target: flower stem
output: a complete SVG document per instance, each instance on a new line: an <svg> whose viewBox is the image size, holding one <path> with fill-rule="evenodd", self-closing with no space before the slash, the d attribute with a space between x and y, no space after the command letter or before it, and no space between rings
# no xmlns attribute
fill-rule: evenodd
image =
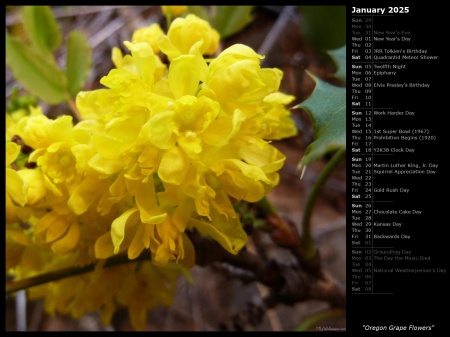
<svg viewBox="0 0 450 337"><path fill-rule="evenodd" d="M68 104L77 122L82 121L82 118L77 108L75 103L72 98L69 98L67 101Z"/></svg>
<svg viewBox="0 0 450 337"><path fill-rule="evenodd" d="M302 227L302 233L304 249L303 255L304 261L311 261L315 258L316 252L314 241L312 237L311 222L311 217L314 205L320 190L340 161L345 158L346 150L345 148L338 150L324 168L315 182L309 195L306 202L305 209L303 214Z"/></svg>
<svg viewBox="0 0 450 337"><path fill-rule="evenodd" d="M261 200L257 202L257 204L259 208L263 213L265 215L272 215L279 216L278 212L276 209L267 197L268 196L264 196Z"/></svg>

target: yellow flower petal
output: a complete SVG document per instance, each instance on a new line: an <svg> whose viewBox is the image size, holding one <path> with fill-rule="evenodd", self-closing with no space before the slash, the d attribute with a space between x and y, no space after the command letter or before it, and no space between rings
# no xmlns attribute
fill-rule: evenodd
<svg viewBox="0 0 450 337"><path fill-rule="evenodd" d="M229 142L239 131L240 127L242 123L245 119L245 114L238 109L236 109L233 113L232 117L226 115L222 115L214 121L202 135L203 141L208 144L214 146L223 146Z"/></svg>
<svg viewBox="0 0 450 337"><path fill-rule="evenodd" d="M149 174L153 173L156 169L159 163L159 152L155 147L147 146L142 151L138 158L139 166Z"/></svg>
<svg viewBox="0 0 450 337"><path fill-rule="evenodd" d="M72 192L67 204L74 213L78 215L85 213L89 207L94 201L97 197L95 190L92 189L96 187L96 181L88 176L85 180L76 186Z"/></svg>
<svg viewBox="0 0 450 337"><path fill-rule="evenodd" d="M42 149L37 149L35 150L29 155L28 162L37 162L40 156L44 155L46 153L46 149L40 148Z"/></svg>
<svg viewBox="0 0 450 337"><path fill-rule="evenodd" d="M190 197L194 200L197 213L201 216L209 217L209 212L210 202L215 196L215 191L206 183L205 179L204 174L195 170L191 168L189 171L184 183L182 187L182 192L186 195ZM187 203L184 200L181 204Z"/></svg>
<svg viewBox="0 0 450 337"><path fill-rule="evenodd" d="M123 61L123 55L121 49L117 47L113 47L111 51L111 59L116 68L120 69L121 67L122 69Z"/></svg>
<svg viewBox="0 0 450 337"><path fill-rule="evenodd" d="M176 146L163 154L160 165L158 170L158 174L161 180L168 183L179 185L183 182L188 170L188 163L184 155L180 149Z"/></svg>
<svg viewBox="0 0 450 337"><path fill-rule="evenodd" d="M195 249L191 241L188 236L184 233L181 233L182 239L183 239L184 257L181 262L188 268L192 268L195 264Z"/></svg>
<svg viewBox="0 0 450 337"><path fill-rule="evenodd" d="M190 219L189 225L198 229L202 234L210 236L219 243L228 251L233 254L237 254L242 247L247 243L247 235L243 229L238 218L232 219L226 219L226 217L217 213L213 208L211 212L212 221L209 223L195 219Z"/></svg>
<svg viewBox="0 0 450 337"><path fill-rule="evenodd" d="M139 219L139 210L135 207L134 207L122 213L119 217L115 219L111 225L111 234L112 240L114 247L114 254L117 254L119 252L120 246L125 236L125 228L128 224L132 224L136 223Z"/></svg>
<svg viewBox="0 0 450 337"><path fill-rule="evenodd" d="M128 258L131 260L137 258L145 248L143 243L144 229L145 224L139 224L138 228L128 249Z"/></svg>
<svg viewBox="0 0 450 337"><path fill-rule="evenodd" d="M14 202L21 206L25 206L27 202L27 196L28 198L27 190L28 186L17 172L10 168L6 168L6 190L8 194Z"/></svg>
<svg viewBox="0 0 450 337"><path fill-rule="evenodd" d="M125 46L131 51L133 56L133 60L144 83L145 83L151 87L154 82L154 75L156 68L156 57L151 46L145 42L134 42L124 41Z"/></svg>
<svg viewBox="0 0 450 337"><path fill-rule="evenodd" d="M236 218L236 213L232 204L229 197L221 187L220 190L216 190L216 194L215 198L211 201L211 205L221 214L227 217L227 219L230 215L232 218Z"/></svg>
<svg viewBox="0 0 450 337"><path fill-rule="evenodd" d="M244 175L249 178L250 178L268 183L270 182L263 170L257 166L248 164L240 160L234 159L227 159L222 162L224 164L226 171L232 174L236 171L240 171Z"/></svg>
<svg viewBox="0 0 450 337"><path fill-rule="evenodd" d="M92 135L92 143L95 150L98 153L102 156L108 159L117 159L119 155L119 151L118 150L123 144L121 140L117 138L104 135Z"/></svg>
<svg viewBox="0 0 450 337"><path fill-rule="evenodd" d="M172 17L177 17L181 15L188 10L188 7L186 6L161 6L161 9L164 15L166 16L170 15Z"/></svg>
<svg viewBox="0 0 450 337"><path fill-rule="evenodd" d="M182 200L177 207L173 215L172 219L174 224L178 230L178 231L183 232L185 231L188 221L194 213L195 209L194 204L190 198L185 198L185 200ZM209 215L209 211L208 209L208 213Z"/></svg>
<svg viewBox="0 0 450 337"><path fill-rule="evenodd" d="M6 198L6 223L8 224L12 224L18 222L20 219L17 213L17 209L16 211L17 206L13 203L11 198L8 193L4 193L6 194L5 200Z"/></svg>
<svg viewBox="0 0 450 337"><path fill-rule="evenodd" d="M24 246L30 245L32 242L29 236L22 230L21 230L14 228L8 228L7 226L6 231L6 235L7 241L11 240L20 244Z"/></svg>
<svg viewBox="0 0 450 337"><path fill-rule="evenodd" d="M114 255L114 245L112 241L111 234L112 233L108 232L97 238L97 239L94 246L95 256L98 259L105 259L110 257Z"/></svg>
<svg viewBox="0 0 450 337"><path fill-rule="evenodd" d="M44 174L43 176L45 185L47 189L51 191L53 194L60 197L64 195L62 194L61 190L47 177L48 176Z"/></svg>
<svg viewBox="0 0 450 337"><path fill-rule="evenodd" d="M127 185L132 195L135 195L135 200L136 204L139 209L140 213L140 219L143 223L154 224L161 222L166 218L167 214L162 212L157 203L155 188L153 179L149 179L145 184L139 181L128 180Z"/></svg>
<svg viewBox="0 0 450 337"><path fill-rule="evenodd" d="M13 142L7 142L6 145L6 165L7 167L13 163L15 161L19 154L21 149L21 146Z"/></svg>
<svg viewBox="0 0 450 337"><path fill-rule="evenodd" d="M172 60L170 65L168 77L169 81L169 84L175 98L179 98L185 95L196 95L198 90L199 82L205 78L207 71L207 65L200 53L195 54L197 55L182 55Z"/></svg>
<svg viewBox="0 0 450 337"><path fill-rule="evenodd" d="M143 308L144 304L142 304L134 306L130 304L128 307L128 313L130 320L130 322L133 327L136 331L144 331L146 326L147 320L147 311Z"/></svg>
<svg viewBox="0 0 450 337"><path fill-rule="evenodd" d="M174 145L176 140L173 136L173 111L163 111L151 117L148 123L142 128L142 132L145 132L145 136L157 147L161 149L168 149Z"/></svg>
<svg viewBox="0 0 450 337"><path fill-rule="evenodd" d="M174 45L167 36L163 35L165 36L161 36L157 42L157 44L159 48L168 58L170 60L174 59L182 55L181 51L176 47Z"/></svg>
<svg viewBox="0 0 450 337"><path fill-rule="evenodd" d="M264 186L258 180L251 178L247 177L241 172L233 170L226 170L226 174L222 174L222 175L218 177L223 186L224 191L229 195L234 198L238 200L245 200L251 202L256 202L262 199L265 194Z"/></svg>
<svg viewBox="0 0 450 337"><path fill-rule="evenodd" d="M164 33L162 29L158 23L153 23L147 27L143 27L138 29L133 32L132 38L132 42L147 42L153 49L154 53L158 53L160 51L157 43L160 37L164 35ZM185 7L187 6L182 6Z"/></svg>
<svg viewBox="0 0 450 337"><path fill-rule="evenodd" d="M124 164L123 162L117 159L118 160L108 159L103 157L99 154L97 152L89 161L89 166L93 169L100 173L107 174L105 175L110 175L115 173L119 171L123 168Z"/></svg>
<svg viewBox="0 0 450 337"><path fill-rule="evenodd" d="M45 231L49 228L52 223L58 219L58 214L55 212L49 212L44 215L41 218L36 226L34 230L36 235L37 235Z"/></svg>
<svg viewBox="0 0 450 337"><path fill-rule="evenodd" d="M168 262L174 257L172 253L163 245L160 245L157 249L153 257L152 258L152 262L157 266L162 266L167 265Z"/></svg>
<svg viewBox="0 0 450 337"><path fill-rule="evenodd" d="M269 173L277 171L282 167L285 161L286 157L278 150L274 147L266 143L259 146L255 144L243 144L239 148L239 154L243 160L247 163L251 165L255 165L261 168L265 173Z"/></svg>
<svg viewBox="0 0 450 337"><path fill-rule="evenodd" d="M202 152L202 142L200 138L194 134L192 135L188 132L187 131L187 136L178 138L178 142L179 146L191 157L195 157L195 155L197 155Z"/></svg>
<svg viewBox="0 0 450 337"><path fill-rule="evenodd" d="M53 243L51 247L53 252L59 255L64 255L76 248L79 242L80 236L80 227L77 222L73 222L70 227L66 235L55 243Z"/></svg>
<svg viewBox="0 0 450 337"><path fill-rule="evenodd" d="M170 40L177 49L183 54L188 54L193 46L200 41L202 42L200 49L202 54L211 54L215 52L218 47L220 36L216 30L210 26L209 22L198 17L192 14L188 14L185 18L177 17L172 23L169 28L167 35Z"/></svg>
<svg viewBox="0 0 450 337"><path fill-rule="evenodd" d="M39 169L25 169L17 172L23 180L27 182L28 188L27 205L34 205L44 197L47 191L42 173Z"/></svg>
<svg viewBox="0 0 450 337"><path fill-rule="evenodd" d="M126 196L127 190L124 175L123 173L120 173L114 182L110 187L109 189L109 193L111 194L110 200L114 202L118 202L121 199Z"/></svg>
<svg viewBox="0 0 450 337"><path fill-rule="evenodd" d="M46 241L48 242L52 242L62 237L68 231L70 224L71 223L64 218L60 216L59 216L51 223L46 232Z"/></svg>

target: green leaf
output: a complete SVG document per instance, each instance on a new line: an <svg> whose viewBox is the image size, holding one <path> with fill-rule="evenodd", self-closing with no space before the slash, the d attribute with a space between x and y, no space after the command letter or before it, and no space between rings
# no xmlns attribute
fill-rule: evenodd
<svg viewBox="0 0 450 337"><path fill-rule="evenodd" d="M239 32L252 21L251 13L254 7L255 6L218 6L217 14L213 19L212 26L219 32L222 39L226 38L230 36Z"/></svg>
<svg viewBox="0 0 450 337"><path fill-rule="evenodd" d="M49 6L23 6L23 10L22 15L25 29L30 40L34 48L44 55L48 56L60 46L62 41L62 37L60 29L52 11Z"/></svg>
<svg viewBox="0 0 450 337"><path fill-rule="evenodd" d="M73 97L82 89L89 75L92 64L91 51L87 38L81 31L72 31L68 37L67 48L67 65L66 72L69 92Z"/></svg>
<svg viewBox="0 0 450 337"><path fill-rule="evenodd" d="M346 88L332 85L308 73L316 83L313 93L304 101L296 106L304 109L309 115L313 122L314 134L314 141L306 148L304 156L300 161L300 165L306 165L312 161L318 159L327 153L346 147Z"/></svg>
<svg viewBox="0 0 450 337"><path fill-rule="evenodd" d="M346 44L342 47L334 50L328 51L329 56L330 55L334 62L337 68L337 72L336 72L335 76L345 82L346 80Z"/></svg>
<svg viewBox="0 0 450 337"><path fill-rule="evenodd" d="M57 66L52 59L46 58L34 49L28 46L18 39L6 34L5 42L6 54L6 61L16 79L31 93L37 96L48 104L58 104L67 99L66 88L66 79L65 75Z"/></svg>
<svg viewBox="0 0 450 337"><path fill-rule="evenodd" d="M304 36L316 50L323 51L336 49L342 46L346 43L346 6L299 6L299 13L302 19L301 28Z"/></svg>

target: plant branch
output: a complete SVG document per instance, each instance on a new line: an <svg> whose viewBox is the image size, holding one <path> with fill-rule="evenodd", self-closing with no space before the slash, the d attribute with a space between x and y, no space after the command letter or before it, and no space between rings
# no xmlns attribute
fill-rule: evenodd
<svg viewBox="0 0 450 337"><path fill-rule="evenodd" d="M6 282L6 295L9 295L17 291L30 288L36 286L46 283L59 280L65 278L74 276L94 271L95 267L98 262L81 267L72 267L55 271L48 272L44 274L39 275L15 281L10 281ZM137 258L133 260L129 260L126 254L114 256L108 259L104 264L103 269L125 263L133 262L150 259L150 253L147 249Z"/></svg>
<svg viewBox="0 0 450 337"><path fill-rule="evenodd" d="M189 232L188 234L195 248L196 256L196 265L203 266L209 265L214 262L220 262L227 263L235 267L246 270L254 274L257 281L269 287L271 292L271 307L276 303L282 303L290 305L298 302L313 299L327 301L331 307L346 308L346 296L345 289L327 272L321 268L318 273L313 273L298 266L287 265L283 265L273 260L267 261L245 250L241 250L237 255L232 255L220 246L217 242L203 238L196 232Z"/></svg>

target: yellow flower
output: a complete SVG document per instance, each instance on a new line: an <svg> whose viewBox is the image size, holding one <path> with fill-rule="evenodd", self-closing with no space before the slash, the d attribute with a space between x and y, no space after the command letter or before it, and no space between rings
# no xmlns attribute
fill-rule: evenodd
<svg viewBox="0 0 450 337"><path fill-rule="evenodd" d="M224 50L210 63L209 68L202 91L198 95L206 95L218 101L226 112L230 113L237 108L243 112L249 117L257 112L266 96L278 91L282 76L282 71L276 68L270 69L260 67L260 61L263 57L255 52L252 48L241 44L235 44Z"/></svg>
<svg viewBox="0 0 450 337"><path fill-rule="evenodd" d="M12 142L7 142L6 145L6 210L6 223L12 223L19 220L18 219L16 208L17 205L21 206L25 206L27 202L28 192L27 194L28 185L26 184L18 173L18 172L11 168L10 166L17 158L20 152L21 147L17 144Z"/></svg>
<svg viewBox="0 0 450 337"><path fill-rule="evenodd" d="M54 120L48 118L47 116L40 114L41 115L31 116L20 120L17 126L19 131L18 133L27 145L34 149L44 148L44 149L56 142L62 141L66 141L70 140L71 130L73 127L71 116L61 116Z"/></svg>
<svg viewBox="0 0 450 337"><path fill-rule="evenodd" d="M211 55L215 53L219 46L220 38L220 34L206 21L192 14L188 14L185 18L176 18L172 23L166 36L161 37L159 43L160 50L167 55L170 61L182 55L191 54L193 53L193 48L199 50L202 55Z"/></svg>
<svg viewBox="0 0 450 337"><path fill-rule="evenodd" d="M264 113L264 119L268 128L261 128L265 131L262 138L270 140L277 140L294 136L298 133L298 130L293 119L291 117L290 111L285 108L285 106L295 100L295 96L284 94L280 92L276 92L265 97L263 105Z"/></svg>
<svg viewBox="0 0 450 337"><path fill-rule="evenodd" d="M202 150L202 143L215 144L215 132L217 132L217 127L214 123L218 117L220 107L218 103L205 97L198 98L194 96L186 95L170 104L166 111L154 114L143 127L140 137L142 139L148 138L157 148L171 150L166 152L161 160L160 168L169 161L169 165L173 166L173 161L179 159L179 163L183 166L184 156L178 148L172 148L177 144L189 156L195 159ZM166 177L170 180L179 181L181 178L177 175L160 171L159 174ZM167 169L172 170L176 169L177 165ZM222 127L227 127L222 122ZM212 130L208 130L211 125Z"/></svg>
<svg viewBox="0 0 450 337"><path fill-rule="evenodd" d="M138 29L133 32L132 37L132 42L147 42L153 49L154 53L158 53L160 50L157 44L160 37L164 35L163 31L158 23L153 23L147 27L143 27ZM173 7L175 6L170 6Z"/></svg>
<svg viewBox="0 0 450 337"><path fill-rule="evenodd" d="M134 58L130 55L123 56L122 51L117 47L112 48L112 60L117 69L122 69L141 77L147 84L152 85L157 82L163 77L166 67L166 66L155 53L159 52L159 46L152 46L153 41L150 43L146 41L141 41L141 39L137 39L132 42L125 41L124 43L132 52L135 57ZM146 43L150 47L146 46ZM102 83L106 85L108 83Z"/></svg>
<svg viewBox="0 0 450 337"><path fill-rule="evenodd" d="M64 255L72 251L77 247L80 237L80 226L75 216L71 213L59 214L55 211L51 211L44 215L40 220L34 230L36 237L38 243L51 243L51 248L55 254Z"/></svg>
<svg viewBox="0 0 450 337"><path fill-rule="evenodd" d="M42 173L40 169L23 169L17 172L22 179L28 186L27 205L33 205L37 204L42 201L46 194L47 190L45 185L45 181Z"/></svg>
<svg viewBox="0 0 450 337"><path fill-rule="evenodd" d="M30 156L32 160L37 158L37 165L41 168L43 173L45 174L56 184L65 182L69 183L76 177L76 167L75 158L73 155L69 144L60 142L56 142L47 147L46 150L36 151L34 156Z"/></svg>
<svg viewBox="0 0 450 337"><path fill-rule="evenodd" d="M162 10L164 16L178 17L187 11L187 6L161 6L161 10Z"/></svg>
<svg viewBox="0 0 450 337"><path fill-rule="evenodd" d="M241 132L259 138L267 140L277 140L289 137L295 136L298 131L294 121L291 117L290 111L284 107L295 99L293 95L288 95L278 92L267 95L264 99L257 113L255 113L244 121L241 127Z"/></svg>
<svg viewBox="0 0 450 337"><path fill-rule="evenodd" d="M29 108L31 112L31 114L28 110L24 109L19 109L6 114L6 139L10 141L13 136L18 134L17 128L17 124L20 120L28 118L30 116L35 116L43 113L40 107L34 108L34 107L30 105Z"/></svg>

